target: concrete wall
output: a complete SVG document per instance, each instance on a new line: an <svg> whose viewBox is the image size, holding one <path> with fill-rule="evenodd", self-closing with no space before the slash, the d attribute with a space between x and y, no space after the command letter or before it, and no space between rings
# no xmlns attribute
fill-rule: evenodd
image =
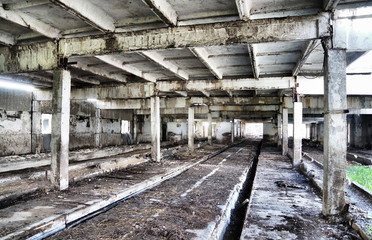
<svg viewBox="0 0 372 240"><path fill-rule="evenodd" d="M12 90L4 89L0 89L0 156L18 154L25 154L31 152L31 110L32 94L29 92Z"/></svg>
<svg viewBox="0 0 372 240"><path fill-rule="evenodd" d="M231 143L231 124L233 123L227 122L217 122L216 125L216 138L219 143L223 143L226 144Z"/></svg>
<svg viewBox="0 0 372 240"><path fill-rule="evenodd" d="M372 147L372 115L348 115L347 119L350 126L349 137L350 141L350 145L351 147L360 148L366 148L371 149Z"/></svg>
<svg viewBox="0 0 372 240"><path fill-rule="evenodd" d="M242 136L246 138L256 137L259 138L263 137L263 123L247 123L243 122L242 125Z"/></svg>
<svg viewBox="0 0 372 240"><path fill-rule="evenodd" d="M168 122L167 125L167 140L173 142L175 142L188 139L187 138L187 123L185 122Z"/></svg>
<svg viewBox="0 0 372 240"><path fill-rule="evenodd" d="M278 129L276 124L274 123L263 123L263 138L266 140L277 142L278 138Z"/></svg>
<svg viewBox="0 0 372 240"><path fill-rule="evenodd" d="M137 139L138 137L138 142L141 143L151 142L151 120L150 115L138 115L137 120L138 134Z"/></svg>

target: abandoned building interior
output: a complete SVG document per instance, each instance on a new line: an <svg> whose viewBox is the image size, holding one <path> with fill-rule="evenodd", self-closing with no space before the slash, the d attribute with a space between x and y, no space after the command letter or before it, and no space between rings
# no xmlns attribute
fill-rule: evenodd
<svg viewBox="0 0 372 240"><path fill-rule="evenodd" d="M323 239L372 239L372 224L372 1L362 0L96 0L0 0L0 239ZM350 166L366 169L361 175L367 186L348 177Z"/></svg>

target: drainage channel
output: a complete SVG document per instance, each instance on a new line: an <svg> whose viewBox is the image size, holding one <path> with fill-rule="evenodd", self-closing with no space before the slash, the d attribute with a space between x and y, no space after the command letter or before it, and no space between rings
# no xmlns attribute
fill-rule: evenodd
<svg viewBox="0 0 372 240"><path fill-rule="evenodd" d="M240 192L234 208L232 211L230 221L226 227L223 237L220 239L227 240L236 240L240 239L240 238L244 224L247 209L251 195L253 184L256 174L257 166L262 144L262 140L257 149L255 158L254 158L252 167L251 168L244 183L243 187Z"/></svg>

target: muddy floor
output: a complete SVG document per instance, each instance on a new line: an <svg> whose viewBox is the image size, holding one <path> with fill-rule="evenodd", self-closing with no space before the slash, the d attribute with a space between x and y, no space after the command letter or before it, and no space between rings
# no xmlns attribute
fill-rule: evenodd
<svg viewBox="0 0 372 240"><path fill-rule="evenodd" d="M201 239L208 239L216 228L229 200L232 190L236 184L242 181L241 176L243 171L252 164L259 142L246 142L230 149L192 168L178 176L165 182L157 187L142 193L121 203L114 208L73 228L58 233L49 239L190 239L194 238ZM188 153L181 153L173 157L177 159L189 158Z"/></svg>

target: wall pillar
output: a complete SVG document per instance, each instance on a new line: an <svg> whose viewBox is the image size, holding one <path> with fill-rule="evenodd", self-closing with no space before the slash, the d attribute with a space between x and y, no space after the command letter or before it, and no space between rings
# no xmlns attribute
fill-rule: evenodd
<svg viewBox="0 0 372 240"><path fill-rule="evenodd" d="M317 141L317 124L315 123L311 123L310 132L310 140L313 141Z"/></svg>
<svg viewBox="0 0 372 240"><path fill-rule="evenodd" d="M95 143L95 147L100 148L101 146L101 142L100 142L102 130L101 119L101 109L97 108L96 107L94 121L94 125Z"/></svg>
<svg viewBox="0 0 372 240"><path fill-rule="evenodd" d="M302 102L294 102L293 126L293 158L292 162L293 166L297 166L300 162L302 158L302 136L301 132L302 126Z"/></svg>
<svg viewBox="0 0 372 240"><path fill-rule="evenodd" d="M137 125L138 120L137 115L134 109L133 114L133 125L132 123L133 127L133 142L134 144L138 144L138 123Z"/></svg>
<svg viewBox="0 0 372 240"><path fill-rule="evenodd" d="M42 148L43 144L42 125L42 115L40 107L40 103L34 99L33 98L32 105L32 126L31 151L33 153L39 154Z"/></svg>
<svg viewBox="0 0 372 240"><path fill-rule="evenodd" d="M211 145L212 145L212 115L210 111L208 113L208 144Z"/></svg>
<svg viewBox="0 0 372 240"><path fill-rule="evenodd" d="M69 135L70 113L70 101L71 79L70 72L62 69L56 69L54 72L53 81L52 120L51 147L52 160L51 158L51 168L52 172L51 179L52 184L60 190L67 189L69 184Z"/></svg>
<svg viewBox="0 0 372 240"><path fill-rule="evenodd" d="M191 105L188 110L188 143L189 151L193 152L194 150L194 138L195 134L194 129L194 109Z"/></svg>
<svg viewBox="0 0 372 240"><path fill-rule="evenodd" d="M160 130L161 123L160 112L160 101L159 96L154 96L152 97L151 98L151 141L152 145L151 150L151 156L153 161L160 162L161 157L160 146L160 137L161 139Z"/></svg>
<svg viewBox="0 0 372 240"><path fill-rule="evenodd" d="M231 143L234 143L235 131L235 127L234 129L235 125L234 123L235 119L232 119L231 130Z"/></svg>
<svg viewBox="0 0 372 240"><path fill-rule="evenodd" d="M277 144L278 148L280 148L282 144L282 116L280 112L277 116L277 121L278 137Z"/></svg>
<svg viewBox="0 0 372 240"><path fill-rule="evenodd" d="M323 215L330 215L338 214L343 210L345 203L345 190L346 168L347 136L347 130L346 111L347 107L346 88L346 50L334 49L329 48L330 41L324 44L325 55L324 90L324 162L323 191Z"/></svg>
<svg viewBox="0 0 372 240"><path fill-rule="evenodd" d="M282 155L287 155L288 151L288 108L283 108L283 118L282 135Z"/></svg>

